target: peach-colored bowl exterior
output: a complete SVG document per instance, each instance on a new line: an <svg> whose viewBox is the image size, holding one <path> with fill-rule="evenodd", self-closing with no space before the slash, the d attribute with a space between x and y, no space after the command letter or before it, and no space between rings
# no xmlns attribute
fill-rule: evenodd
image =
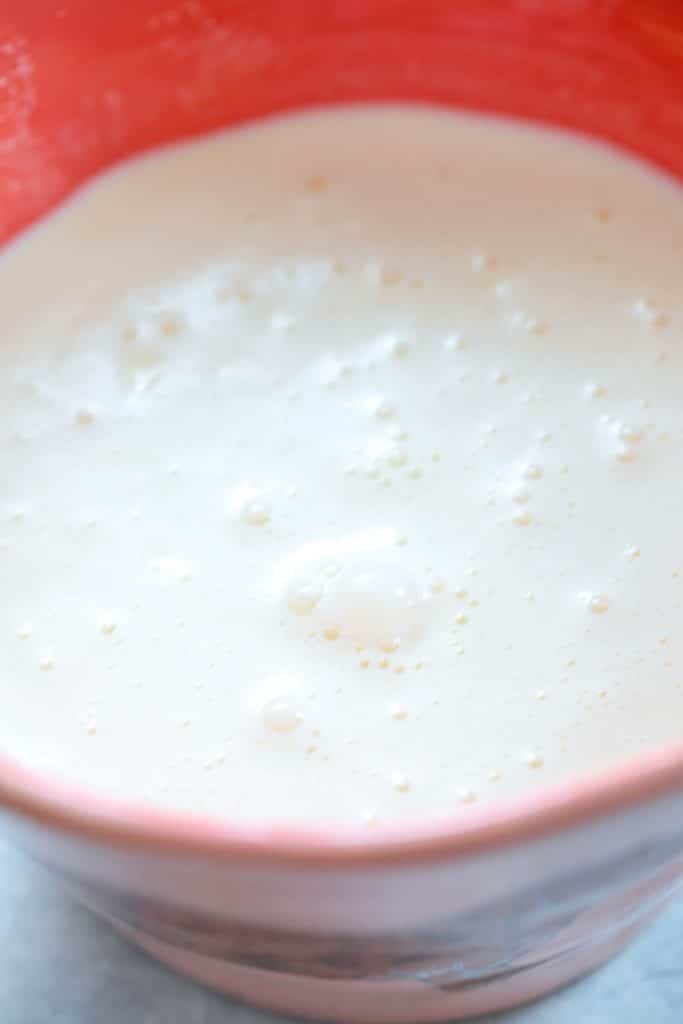
<svg viewBox="0 0 683 1024"><path fill-rule="evenodd" d="M32 775L0 757L0 804L8 837L55 872L77 896L153 955L215 988L288 1013L335 1020L402 1021L453 1019L511 1006L545 993L609 958L671 898L683 873L683 743L594 778L444 819L379 832L240 827L124 807ZM116 2L21 0L0 18L0 241L8 239L104 166L149 146L292 106L346 100L405 98L471 107L545 120L609 138L683 177L683 6L676 0L348 0L344 3L216 0L120 0Z"/></svg>

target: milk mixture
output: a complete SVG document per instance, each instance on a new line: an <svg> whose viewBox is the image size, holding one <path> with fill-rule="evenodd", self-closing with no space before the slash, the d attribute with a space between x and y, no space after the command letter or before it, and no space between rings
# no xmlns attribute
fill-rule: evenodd
<svg viewBox="0 0 683 1024"><path fill-rule="evenodd" d="M130 800L240 818L336 819L374 824L435 813L469 813L472 805L600 769L655 746L683 739L683 200L679 188L633 161L592 143L512 123L418 109L368 107L286 117L150 156L109 175L8 250L0 262L0 708L0 748L26 766Z"/></svg>

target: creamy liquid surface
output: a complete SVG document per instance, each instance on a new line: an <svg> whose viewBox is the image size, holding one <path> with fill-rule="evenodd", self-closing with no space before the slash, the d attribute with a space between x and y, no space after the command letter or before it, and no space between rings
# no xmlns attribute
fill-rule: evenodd
<svg viewBox="0 0 683 1024"><path fill-rule="evenodd" d="M683 203L680 189L634 162L599 146L531 127L411 108L368 108L293 116L153 155L109 175L5 253L0 262L0 707L0 748L27 766L128 799L240 818L339 819L375 824L454 810L590 772L683 736Z"/></svg>

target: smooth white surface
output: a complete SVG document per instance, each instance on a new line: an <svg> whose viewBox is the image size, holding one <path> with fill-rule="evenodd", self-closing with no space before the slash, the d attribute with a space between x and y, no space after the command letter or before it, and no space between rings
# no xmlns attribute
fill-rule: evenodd
<svg viewBox="0 0 683 1024"><path fill-rule="evenodd" d="M0 1009L2 1024L257 1024L277 1024L284 1019L251 1010L215 996L171 974L126 945L105 926L60 893L42 872L0 843ZM480 1018L481 1024L680 1024L683 998L683 904L668 912L638 943L603 970L542 1003L494 1018Z"/></svg>
<svg viewBox="0 0 683 1024"><path fill-rule="evenodd" d="M536 129L437 112L369 109L286 118L151 157L103 181L4 256L0 268L0 552L5 602L0 602L0 745L32 765L130 798L238 817L343 818L376 822L442 812L590 771L682 736L683 688L681 681L683 373L683 192L606 149Z"/></svg>

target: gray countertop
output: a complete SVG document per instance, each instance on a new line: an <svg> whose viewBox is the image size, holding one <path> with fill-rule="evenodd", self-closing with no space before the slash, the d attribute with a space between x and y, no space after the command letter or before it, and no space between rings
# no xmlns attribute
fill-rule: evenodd
<svg viewBox="0 0 683 1024"><path fill-rule="evenodd" d="M126 945L106 927L63 895L43 874L0 843L0 939L3 957L0 972L0 1024L278 1024L279 1018L231 1003L169 973ZM683 1014L683 902L666 913L647 934L618 959L594 975L542 1003L494 1018L480 1019L481 1024L681 1024Z"/></svg>

